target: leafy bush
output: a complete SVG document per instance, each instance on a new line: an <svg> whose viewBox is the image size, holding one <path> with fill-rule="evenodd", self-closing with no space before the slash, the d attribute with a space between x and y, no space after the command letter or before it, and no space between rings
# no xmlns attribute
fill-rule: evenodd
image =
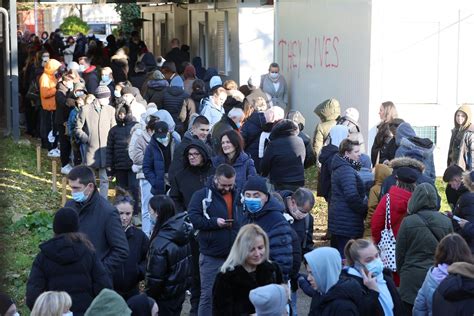
<svg viewBox="0 0 474 316"><path fill-rule="evenodd" d="M121 23L119 27L120 31L121 31L128 37L134 29L134 23L133 25L134 20L139 19L141 16L140 7L135 3L121 3L115 5L115 11L119 14L121 19Z"/></svg>
<svg viewBox="0 0 474 316"><path fill-rule="evenodd" d="M38 236L42 242L52 237L53 215L48 212L35 212L27 215L23 217L12 225L12 229L15 231L22 230L27 230L34 234L38 235Z"/></svg>
<svg viewBox="0 0 474 316"><path fill-rule="evenodd" d="M64 35L75 35L79 33L87 34L89 30L89 27L86 22L85 22L78 17L73 15L64 19L63 23L60 25L60 29L61 29Z"/></svg>

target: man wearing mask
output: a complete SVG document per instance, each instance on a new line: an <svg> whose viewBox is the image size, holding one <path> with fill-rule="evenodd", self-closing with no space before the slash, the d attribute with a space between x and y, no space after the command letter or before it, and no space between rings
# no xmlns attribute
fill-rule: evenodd
<svg viewBox="0 0 474 316"><path fill-rule="evenodd" d="M167 123L163 121L159 121L155 124L154 133L147 147L143 161L143 171L146 179L151 185L151 192L153 195L166 194L169 187L168 172L173 156L175 145L175 141L169 131L169 127Z"/></svg>
<svg viewBox="0 0 474 316"><path fill-rule="evenodd" d="M200 254L199 259L201 286L201 293L198 312L198 315L212 315L212 290L215 278L221 266L226 259L239 230L241 225L240 220L242 216L240 205L239 191L234 190L236 174L232 166L223 164L217 167L214 177L208 183L206 187L199 190L194 193L189 204L188 210L191 222L196 230L199 230L198 237Z"/></svg>
<svg viewBox="0 0 474 316"><path fill-rule="evenodd" d="M177 173L184 169L184 161L188 158L182 155L186 147L196 140L202 141L204 145L207 146L209 151L212 152L211 147L211 141L209 136L210 130L209 123L208 119L204 116L200 115L195 118L192 124L191 129L185 132L181 142L175 149L174 154L174 158L170 166L169 173L170 181L175 177Z"/></svg>
<svg viewBox="0 0 474 316"><path fill-rule="evenodd" d="M223 105L227 98L227 93L225 89L220 87L214 90L213 89L213 94L207 98L203 99L202 101L204 105L201 114L209 120L211 129L214 125L220 121L225 113Z"/></svg>
<svg viewBox="0 0 474 316"><path fill-rule="evenodd" d="M115 113L115 109L109 105L110 91L106 86L100 86L96 89L94 94L96 98L92 103L84 105L79 113L74 131L76 136L80 139L81 143L85 145L85 154L83 163L92 168L98 170L100 181L100 194L107 199L109 185L106 167L106 162L107 140L110 129L116 125Z"/></svg>
<svg viewBox="0 0 474 316"><path fill-rule="evenodd" d="M283 215L284 211L284 206L269 193L267 187L265 178L258 176L250 176L243 188L244 202L244 210L246 217L246 224L251 223L257 224L267 233L270 244L270 260L274 261L279 264L285 281L288 281L293 262L292 251L292 239L291 226Z"/></svg>
<svg viewBox="0 0 474 316"><path fill-rule="evenodd" d="M184 86L184 83L182 79L178 74L177 72L175 63L171 61L166 61L160 69L163 74L165 78L170 84L170 85L179 86Z"/></svg>
<svg viewBox="0 0 474 316"><path fill-rule="evenodd" d="M87 57L80 57L78 61L79 65L79 72L81 75L85 82L86 87L87 91L93 92L96 91L96 90L99 85L99 77L96 68L96 66L92 65L90 59Z"/></svg>
<svg viewBox="0 0 474 316"><path fill-rule="evenodd" d="M287 113L289 109L288 106L288 89L286 81L284 77L280 73L279 65L276 63L271 63L269 67L269 72L262 76L260 87L262 91L269 95L271 98L273 105L279 106L285 109L285 113Z"/></svg>
<svg viewBox="0 0 474 316"><path fill-rule="evenodd" d="M67 202L65 207L70 207L76 210L79 216L79 232L84 233L94 246L97 257L101 260L112 281L112 275L127 259L129 252L128 243L122 227L119 215L113 206L103 197L97 191L93 170L86 166L81 165L73 168L68 175L68 183L72 192L72 199Z"/></svg>

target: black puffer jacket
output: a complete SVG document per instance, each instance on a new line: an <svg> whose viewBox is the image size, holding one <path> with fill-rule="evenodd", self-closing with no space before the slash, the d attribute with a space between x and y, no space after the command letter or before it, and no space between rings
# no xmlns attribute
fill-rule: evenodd
<svg viewBox="0 0 474 316"><path fill-rule="evenodd" d="M312 299L310 309L309 316L337 316L341 315L354 316L359 315L363 316L359 311L359 307L362 297L362 290L357 281L350 279L340 279L335 285L330 288L326 294L322 295L316 291Z"/></svg>
<svg viewBox="0 0 474 316"><path fill-rule="evenodd" d="M28 280L26 292L26 303L29 308L32 309L36 299L42 293L46 291L65 291L71 296L73 303L71 310L75 315L83 315L93 300L103 288L111 288L110 279L105 270L102 264L93 251L86 247L83 242L70 240L66 235L60 235L40 245L40 252L35 259Z"/></svg>
<svg viewBox="0 0 474 316"><path fill-rule="evenodd" d="M110 168L113 170L131 170L133 163L129 156L128 152L131 136L131 131L137 122L133 121L133 116L128 114L123 121L118 118L119 107L116 112L116 119L117 125L116 125L110 129L107 140L106 157L106 167Z"/></svg>
<svg viewBox="0 0 474 316"><path fill-rule="evenodd" d="M281 272L278 264L266 261L257 266L255 273L252 275L245 270L242 266L236 266L233 271L228 271L224 273L220 272L217 274L213 289L213 315L218 316L248 315L255 313L255 308L249 300L249 295L250 291L258 287L270 284L280 284L283 282Z"/></svg>
<svg viewBox="0 0 474 316"><path fill-rule="evenodd" d="M332 161L334 157L338 152L338 147L332 144L328 144L322 148L321 152L319 156L319 162L321 163L320 172L318 179L317 188L317 196L321 196L325 198L326 202L330 201L331 185Z"/></svg>
<svg viewBox="0 0 474 316"><path fill-rule="evenodd" d="M189 242L192 234L192 226L189 221L187 213L178 213L163 224L155 238L151 241L148 255L145 282L146 291L147 295L157 300L168 300L179 297L184 294L191 284L192 276L192 265L191 250Z"/></svg>
<svg viewBox="0 0 474 316"><path fill-rule="evenodd" d="M56 97L55 95L56 101L55 124L61 125L68 120L69 114L72 108L66 105L67 98L73 98L72 94L62 80L57 84Z"/></svg>
<svg viewBox="0 0 474 316"><path fill-rule="evenodd" d="M184 100L190 96L183 89L182 87L172 86L164 90L162 104L160 105L157 104L158 108L166 110L170 113L176 125L175 129L178 133L183 134L184 130L183 129L183 123L179 120L179 115L183 105Z"/></svg>
<svg viewBox="0 0 474 316"><path fill-rule="evenodd" d="M303 140L298 135L298 128L295 123L289 120L282 120L274 126L270 135L270 141L265 150L260 166L261 175L265 177L269 175L272 184L276 184L297 183L303 186L305 181L303 164L306 156L306 151Z"/></svg>
<svg viewBox="0 0 474 316"><path fill-rule="evenodd" d="M153 79L147 82L147 84L148 88L144 96L145 100L150 103L151 102L155 103L158 107L162 105L164 91L168 88L169 85L167 81L163 79L161 80L157 80Z"/></svg>
<svg viewBox="0 0 474 316"><path fill-rule="evenodd" d="M452 264L448 269L449 275L440 283L433 296L433 316L455 315L464 316L469 316L474 315L474 265L466 262L458 262Z"/></svg>
<svg viewBox="0 0 474 316"><path fill-rule="evenodd" d="M114 290L126 299L126 300L132 296L139 294L138 286L138 282L144 279L146 267L146 260L149 244L149 240L143 231L132 226L131 226L125 231L129 247L129 255L126 262L124 262L120 268L113 273L113 278Z"/></svg>
<svg viewBox="0 0 474 316"><path fill-rule="evenodd" d="M186 211L187 209L193 193L205 187L208 178L215 172L211 160L211 153L210 148L201 141L197 139L193 139L186 147L182 153L184 169L178 172L176 176L171 179L171 187L170 196L174 201L178 211ZM189 164L188 153L191 148L195 148L200 152L203 159L203 165L194 167Z"/></svg>
<svg viewBox="0 0 474 316"><path fill-rule="evenodd" d="M266 123L265 117L263 112L253 112L247 120L243 125L241 129L241 134L244 140L245 146L245 151L254 161L257 172L260 172L260 159L258 154L259 152L260 137L262 133Z"/></svg>

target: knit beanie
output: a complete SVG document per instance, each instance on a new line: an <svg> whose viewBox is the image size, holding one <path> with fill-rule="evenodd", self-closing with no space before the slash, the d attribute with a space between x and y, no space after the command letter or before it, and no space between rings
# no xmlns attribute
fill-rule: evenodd
<svg viewBox="0 0 474 316"><path fill-rule="evenodd" d="M351 120L355 123L358 122L359 118L359 111L355 108L351 107L351 108L346 109L345 114L346 117Z"/></svg>
<svg viewBox="0 0 474 316"><path fill-rule="evenodd" d="M54 217L53 224L53 230L55 234L60 235L58 234L77 232L79 228L79 220L77 212L73 209L68 207L60 208L56 213Z"/></svg>
<svg viewBox="0 0 474 316"><path fill-rule="evenodd" d="M398 180L405 183L411 184L416 183L418 179L422 174L420 170L410 167L401 167L397 169L395 177Z"/></svg>
<svg viewBox="0 0 474 316"><path fill-rule="evenodd" d="M250 291L249 296L250 300L255 307L256 312L257 316L281 316L284 312L286 308L288 301L288 297L285 289L282 285L274 284L270 284L265 286L259 287Z"/></svg>
<svg viewBox="0 0 474 316"><path fill-rule="evenodd" d="M214 76L210 79L209 86L211 90L212 90L221 86L222 86L222 79L218 76Z"/></svg>
<svg viewBox="0 0 474 316"><path fill-rule="evenodd" d="M360 162L363 168L370 169L372 168L371 162L371 158L366 154L361 154L360 157Z"/></svg>
<svg viewBox="0 0 474 316"><path fill-rule="evenodd" d="M254 176L250 176L244 186L243 191L243 192L248 191L258 191L268 195L269 194L265 178L264 178L260 176L256 175Z"/></svg>
<svg viewBox="0 0 474 316"><path fill-rule="evenodd" d="M99 85L95 91L94 94L95 95L97 99L110 98L111 94L110 90L108 87L108 86L103 85Z"/></svg>
<svg viewBox="0 0 474 316"><path fill-rule="evenodd" d="M79 64L76 62L73 61L71 62L67 65L68 70L77 70L75 71L79 70Z"/></svg>
<svg viewBox="0 0 474 316"><path fill-rule="evenodd" d="M132 312L128 307L124 299L118 294L114 291L109 289L103 289L94 299L84 315L87 316L98 316L96 315L105 316L130 316Z"/></svg>

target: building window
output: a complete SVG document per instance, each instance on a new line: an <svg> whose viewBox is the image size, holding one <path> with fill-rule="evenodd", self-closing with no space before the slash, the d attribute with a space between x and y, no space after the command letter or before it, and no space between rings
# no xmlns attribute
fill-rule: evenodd
<svg viewBox="0 0 474 316"><path fill-rule="evenodd" d="M229 41L228 16L228 12L225 12L224 21L217 21L217 30L216 34L217 46L217 65L218 71L220 75L228 75L228 63Z"/></svg>
<svg viewBox="0 0 474 316"><path fill-rule="evenodd" d="M437 126L418 126L420 127L413 126L413 128L417 136L421 138L427 138L431 140L436 146L437 142Z"/></svg>

